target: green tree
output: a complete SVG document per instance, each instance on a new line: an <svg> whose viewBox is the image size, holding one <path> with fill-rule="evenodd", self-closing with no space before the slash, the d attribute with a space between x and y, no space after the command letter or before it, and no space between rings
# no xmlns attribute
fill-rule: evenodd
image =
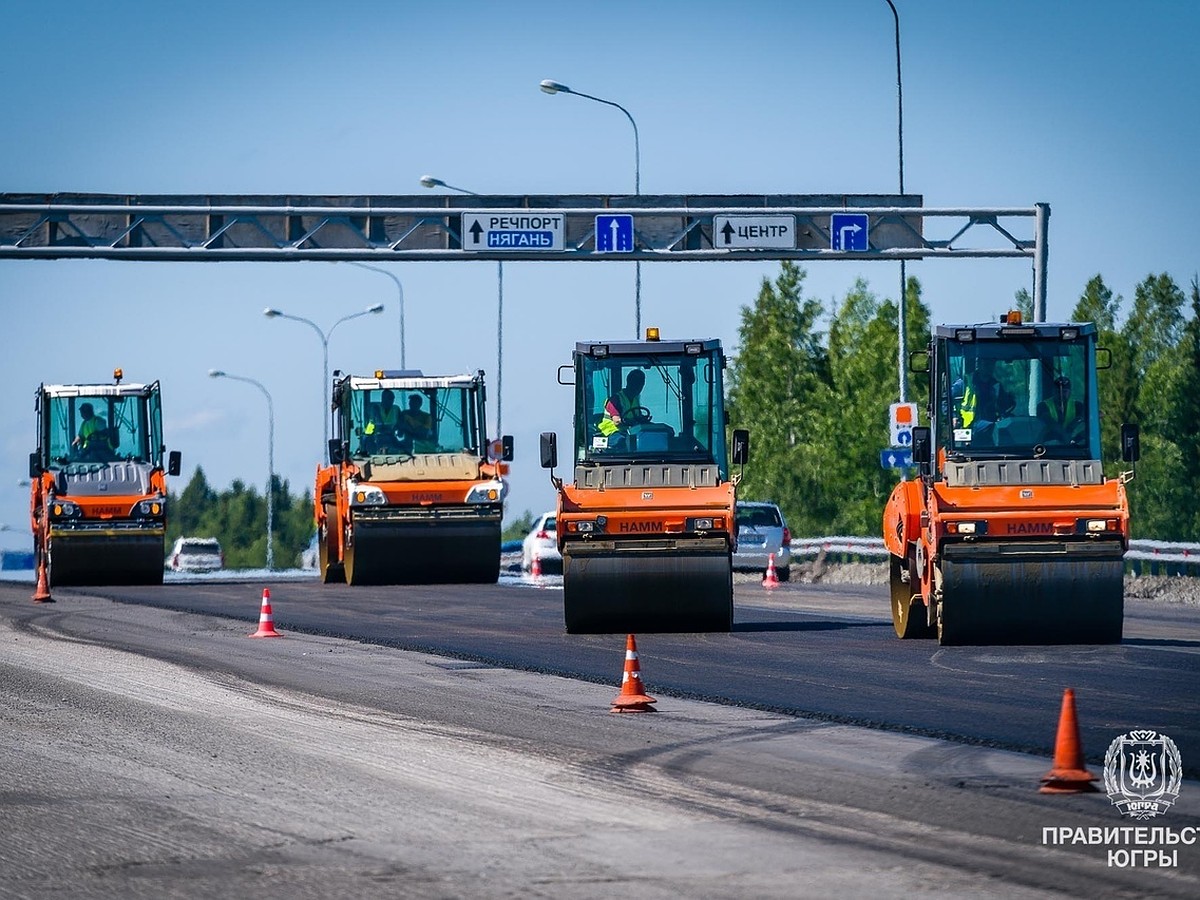
<svg viewBox="0 0 1200 900"><path fill-rule="evenodd" d="M1183 308L1185 303L1185 294L1168 275L1164 274L1149 276L1137 286L1131 311L1122 331L1129 337L1134 353L1134 366L1139 374L1145 374L1158 358L1179 344L1184 324Z"/></svg>
<svg viewBox="0 0 1200 900"><path fill-rule="evenodd" d="M1032 321L1034 317L1033 300L1030 291L1026 288L1021 288L1014 293L1014 308L1021 313L1024 321Z"/></svg>
<svg viewBox="0 0 1200 900"><path fill-rule="evenodd" d="M880 467L880 451L889 445L889 405L898 399L898 304L891 300L879 301L861 278L847 295L831 323L829 333L829 353L833 394L837 401L828 408L822 433L829 436L831 481L838 485L842 500L829 527L829 532L865 535L878 534L884 505L896 482L896 472ZM906 347L923 350L929 343L929 312L920 299L920 284L915 278L907 280ZM916 391L906 388L906 396L920 408L927 406L927 381L917 378ZM912 385L906 359L904 369L906 384Z"/></svg>
<svg viewBox="0 0 1200 900"><path fill-rule="evenodd" d="M1073 322L1092 322L1097 325L1097 345L1109 352L1098 357L1109 361L1108 367L1100 370L1098 376L1099 403L1101 415L1102 460L1109 471L1121 465L1120 423L1135 421L1138 381L1134 368L1134 356L1127 335L1118 330L1118 319L1123 299L1108 288L1098 273L1087 284L1070 317Z"/></svg>
<svg viewBox="0 0 1200 900"><path fill-rule="evenodd" d="M754 305L742 309L738 351L730 367L728 419L731 428L747 428L751 433L751 460L739 491L744 498L773 500L781 505L794 531L799 534L819 534L832 517L838 502L837 491L827 478L828 451L812 433L830 399L828 357L816 327L823 310L820 301L803 296L804 270L787 260L773 283L764 278Z"/></svg>
<svg viewBox="0 0 1200 900"><path fill-rule="evenodd" d="M1184 443L1195 440L1194 434L1173 434L1172 422L1183 403L1186 367L1192 363L1183 340L1187 323L1183 311L1186 300L1185 294L1166 273L1149 276L1136 287L1132 311L1119 332L1128 344L1130 376L1134 397L1126 421L1138 423L1143 430L1142 457L1136 478L1130 485L1131 510L1136 534L1176 540L1187 535L1194 515L1194 494L1189 494L1180 475L1185 466Z"/></svg>
<svg viewBox="0 0 1200 900"><path fill-rule="evenodd" d="M503 528L501 536L502 541L520 540L524 538L532 529L538 517L527 509L519 516L511 520Z"/></svg>

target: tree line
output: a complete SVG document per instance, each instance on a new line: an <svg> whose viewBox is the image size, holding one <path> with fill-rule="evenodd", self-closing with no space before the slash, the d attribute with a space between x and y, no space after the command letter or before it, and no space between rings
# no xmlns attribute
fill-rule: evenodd
<svg viewBox="0 0 1200 900"><path fill-rule="evenodd" d="M217 492L209 484L202 468L198 467L181 494L169 492L166 540L168 550L179 536L218 538L225 555L227 568L260 568L265 566L267 537L267 497L240 480L234 480L229 490ZM297 497L291 494L288 480L276 477L272 482L273 554L276 568L299 567L301 555L315 531L313 498L310 490Z"/></svg>
<svg viewBox="0 0 1200 900"><path fill-rule="evenodd" d="M774 281L765 278L753 303L742 307L737 351L731 358L727 403L729 427L750 429L753 450L738 492L741 498L771 500L780 505L797 536L846 535L879 536L884 505L899 475L880 466L879 453L889 443L888 408L898 395L898 303L875 295L861 278L832 309L804 292L805 270L786 260ZM1168 274L1157 274L1137 284L1129 311L1098 274L1086 284L1069 318L1098 325L1099 345L1110 350L1112 366L1098 371L1103 461L1109 475L1122 468L1119 427L1125 421L1141 426L1142 457L1129 488L1134 536L1179 541L1200 541L1200 339L1200 281L1193 277L1188 295ZM266 498L239 480L223 493L213 490L199 467L181 494L169 496L168 546L180 535L218 537L230 568L262 567L266 554ZM280 567L296 566L314 532L312 492L293 496L286 479L273 481L275 563ZM917 278L909 278L905 289L907 349L923 349L929 343L932 321ZM928 385L924 375L906 375L906 396L923 410L928 404ZM523 538L537 517L529 510L508 520L503 532L504 540ZM1013 306L1031 318L1033 305L1027 290L1015 293ZM970 320L996 319L1004 310L989 310Z"/></svg>

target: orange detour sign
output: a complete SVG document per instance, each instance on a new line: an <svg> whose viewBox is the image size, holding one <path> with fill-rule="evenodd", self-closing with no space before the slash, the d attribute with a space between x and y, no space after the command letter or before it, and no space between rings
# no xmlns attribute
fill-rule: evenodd
<svg viewBox="0 0 1200 900"><path fill-rule="evenodd" d="M642 679L634 634L628 634L625 661L620 694L613 700L610 712L617 713L642 712L657 712L653 705L657 700L645 694Z"/></svg>
<svg viewBox="0 0 1200 900"><path fill-rule="evenodd" d="M270 593L269 589L263 589L262 600L258 630L248 636L255 638L281 637L282 635L274 629L272 610L270 603Z"/></svg>
<svg viewBox="0 0 1200 900"><path fill-rule="evenodd" d="M1073 689L1067 688L1064 692L1057 735L1053 768L1042 779L1041 793L1068 793L1097 792L1097 788L1092 782L1097 778L1086 770L1077 721Z"/></svg>

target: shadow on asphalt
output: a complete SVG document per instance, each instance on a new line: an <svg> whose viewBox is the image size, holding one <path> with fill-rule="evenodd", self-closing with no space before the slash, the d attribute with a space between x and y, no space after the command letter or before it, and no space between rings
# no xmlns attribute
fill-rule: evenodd
<svg viewBox="0 0 1200 900"><path fill-rule="evenodd" d="M800 621L791 620L783 621L734 623L733 632L797 632L830 631L854 628L891 628L890 624L873 622L823 621Z"/></svg>
<svg viewBox="0 0 1200 900"><path fill-rule="evenodd" d="M1121 645L1128 646L1159 647L1168 648L1172 647L1189 648L1200 648L1200 640L1161 639L1151 638L1127 638L1122 638Z"/></svg>

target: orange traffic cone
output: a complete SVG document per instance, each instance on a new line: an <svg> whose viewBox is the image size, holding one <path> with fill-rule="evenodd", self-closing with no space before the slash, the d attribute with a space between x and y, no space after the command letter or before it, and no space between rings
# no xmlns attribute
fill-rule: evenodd
<svg viewBox="0 0 1200 900"><path fill-rule="evenodd" d="M772 588L777 587L780 583L776 571L773 552L768 556L768 563L766 573L762 583L765 588Z"/></svg>
<svg viewBox="0 0 1200 900"><path fill-rule="evenodd" d="M44 558L37 565L38 574L35 592L32 599L35 603L54 602L49 590L47 568Z"/></svg>
<svg viewBox="0 0 1200 900"><path fill-rule="evenodd" d="M539 578L543 575L540 557L535 554L532 557L531 568L530 573L532 577Z"/></svg>
<svg viewBox="0 0 1200 900"><path fill-rule="evenodd" d="M258 630L248 636L255 638L282 637L282 635L275 630L273 623L272 609L270 603L270 590L264 588L262 596L262 602Z"/></svg>
<svg viewBox="0 0 1200 900"><path fill-rule="evenodd" d="M642 712L657 712L653 705L657 700L645 694L639 664L634 634L628 634L625 661L620 694L613 700L610 712L617 713Z"/></svg>
<svg viewBox="0 0 1200 900"><path fill-rule="evenodd" d="M1072 793L1095 792L1099 789L1091 782L1098 780L1085 767L1076 713L1073 689L1067 688L1064 692L1057 734L1053 768L1042 779L1041 793Z"/></svg>

